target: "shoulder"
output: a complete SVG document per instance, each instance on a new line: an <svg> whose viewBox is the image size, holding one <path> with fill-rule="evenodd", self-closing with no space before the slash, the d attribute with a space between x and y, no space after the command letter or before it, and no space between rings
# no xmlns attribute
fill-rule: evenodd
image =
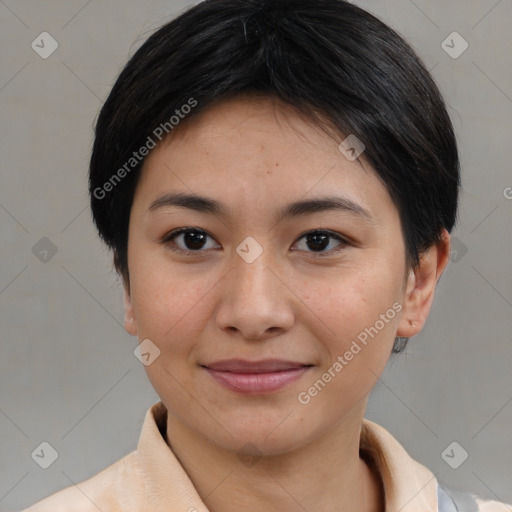
<svg viewBox="0 0 512 512"><path fill-rule="evenodd" d="M478 505L478 510L481 512L512 512L512 505L496 501L489 501L483 500L477 497L476 496L476 501Z"/></svg>
<svg viewBox="0 0 512 512"><path fill-rule="evenodd" d="M129 487L132 499L137 492L140 492L141 480L139 476L139 469L137 451L133 451L122 458L88 479L58 491L21 512L97 512L101 510L112 512L121 512L124 508L119 496L123 497L124 493L119 493L120 487Z"/></svg>
<svg viewBox="0 0 512 512"><path fill-rule="evenodd" d="M440 484L438 486L438 512L512 512L512 506L501 502L481 499L473 493L463 492L448 488Z"/></svg>

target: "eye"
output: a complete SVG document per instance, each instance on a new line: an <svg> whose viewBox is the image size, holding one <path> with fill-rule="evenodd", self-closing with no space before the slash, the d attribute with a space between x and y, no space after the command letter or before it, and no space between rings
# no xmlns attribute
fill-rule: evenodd
<svg viewBox="0 0 512 512"><path fill-rule="evenodd" d="M207 232L201 229L188 227L190 228L181 228L173 231L166 235L162 241L162 243L168 246L172 250L178 252L206 252L201 249L211 249L216 247L207 243L208 238L213 239ZM172 246L178 246L177 248Z"/></svg>
<svg viewBox="0 0 512 512"><path fill-rule="evenodd" d="M165 236L161 243L167 245L171 251L186 253L199 253L207 250L221 248L207 232L198 228L188 227L186 228L180 228L169 233ZM298 248L309 252L313 252L314 256L332 255L334 253L340 252L348 243L343 237L336 233L325 230L313 230L302 235L299 240L306 240L306 248ZM208 238L213 242L213 246L211 241L208 245ZM337 242L333 247L333 240ZM296 245L301 243L296 242Z"/></svg>
<svg viewBox="0 0 512 512"><path fill-rule="evenodd" d="M309 248L317 256L331 255L340 251L349 244L344 238L337 234L326 230L315 230L304 234L298 239L300 240L305 239L307 248ZM335 240L339 243L333 247L332 242L329 241Z"/></svg>

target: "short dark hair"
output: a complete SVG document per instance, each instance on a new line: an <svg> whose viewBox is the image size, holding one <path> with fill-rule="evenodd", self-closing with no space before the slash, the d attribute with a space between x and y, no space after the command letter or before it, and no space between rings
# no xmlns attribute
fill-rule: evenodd
<svg viewBox="0 0 512 512"><path fill-rule="evenodd" d="M458 152L452 124L440 92L429 72L413 50L399 34L368 12L344 0L206 0L193 7L160 28L145 41L122 70L98 116L90 165L89 188L93 217L101 237L113 251L115 267L129 287L127 248L129 218L135 190L144 158L133 152L160 138L156 135L170 132L175 124L171 118L196 116L215 102L245 94L268 95L291 105L319 125L329 125L345 135L354 134L365 146L364 157L383 182L399 212L405 242L407 267L417 266L422 251L439 241L442 227L451 232L456 220L460 181Z"/></svg>

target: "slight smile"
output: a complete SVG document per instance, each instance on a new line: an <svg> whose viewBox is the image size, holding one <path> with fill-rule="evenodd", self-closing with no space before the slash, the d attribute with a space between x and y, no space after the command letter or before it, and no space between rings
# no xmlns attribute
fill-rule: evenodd
<svg viewBox="0 0 512 512"><path fill-rule="evenodd" d="M271 359L250 362L246 360L236 359L224 360L202 365L214 379L225 387L238 393L255 395L268 393L280 390L291 383L296 381L309 370L312 365L297 362Z"/></svg>

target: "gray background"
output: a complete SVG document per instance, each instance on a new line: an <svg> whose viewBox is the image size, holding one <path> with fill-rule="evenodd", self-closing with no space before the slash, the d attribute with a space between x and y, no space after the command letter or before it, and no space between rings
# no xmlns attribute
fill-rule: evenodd
<svg viewBox="0 0 512 512"><path fill-rule="evenodd" d="M18 510L59 489L88 478L135 448L146 409L159 399L148 382L142 364L132 355L137 342L122 327L122 298L120 282L113 273L110 257L96 236L88 211L87 170L94 120L114 80L127 59L152 31L192 3L179 1L7 0L0 2L2 58L0 69L0 106L2 115L0 213L2 240L0 247L0 511ZM431 69L448 102L459 139L463 169L460 223L454 233L457 250L440 282L430 317L423 333L410 340L406 353L393 357L372 395L366 416L387 428L415 458L431 469L440 480L456 488L472 490L486 497L512 502L512 308L511 235L512 199L511 146L512 123L511 0L397 0L389 1L357 1L406 36ZM42 469L30 455L42 441L48 441L60 455L48 469ZM48 31L60 46L51 56L43 60L30 46L42 31ZM458 469L452 469L440 455L451 442L457 441L470 455ZM469 43L469 48L455 60L440 45L455 30ZM454 448L451 461L461 457L461 448ZM458 51L461 41L447 42Z"/></svg>

